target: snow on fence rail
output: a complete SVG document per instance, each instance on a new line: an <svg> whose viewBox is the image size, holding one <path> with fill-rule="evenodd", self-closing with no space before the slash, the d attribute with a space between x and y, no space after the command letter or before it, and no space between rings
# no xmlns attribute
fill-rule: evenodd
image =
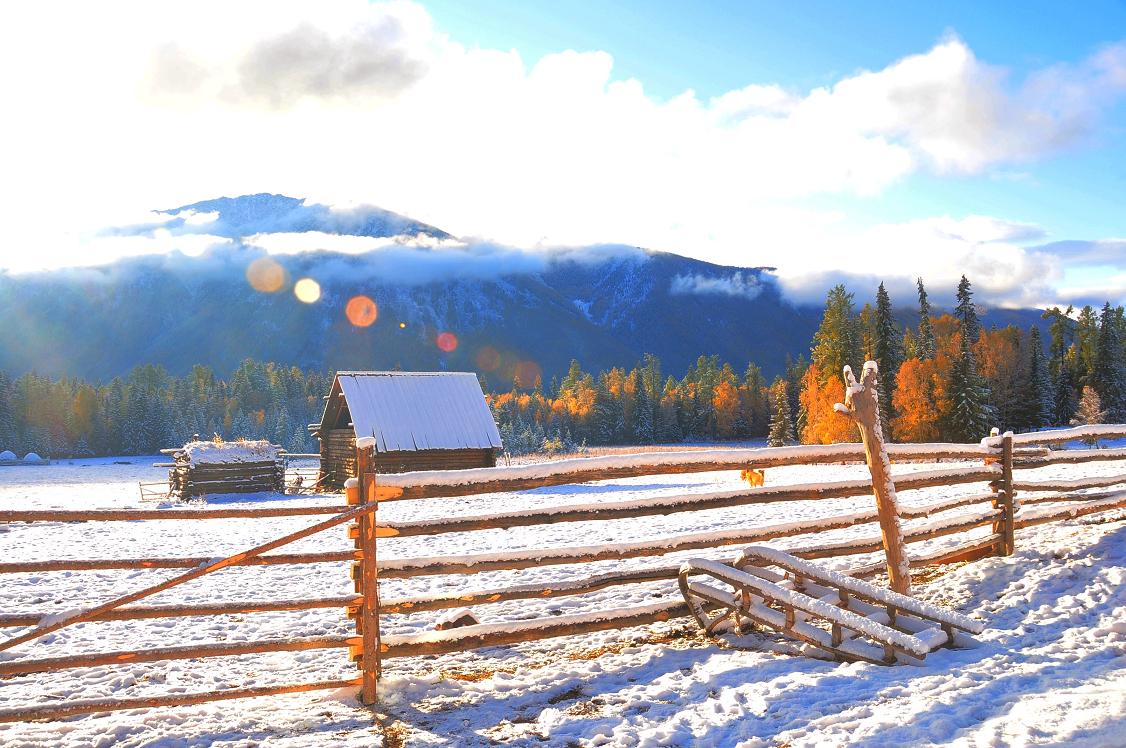
<svg viewBox="0 0 1126 748"><path fill-rule="evenodd" d="M181 575L59 621L43 620L39 613L0 614L0 627L36 627L0 643L0 651L74 623L343 607L351 616L375 624L365 637L361 625L356 636L295 638L0 661L1 676L101 665L324 648L347 648L364 670L361 678L208 693L72 702L68 704L0 710L0 721L62 717L94 711L168 705L357 685L370 686L382 658L442 653L643 624L688 614L680 600L580 615L503 624L482 624L433 633L378 637L378 615L408 614L527 599L585 594L615 586L676 579L679 563L625 569L564 581L448 591L376 601L371 583L376 572L384 579L457 574L645 557L802 536L878 522L875 509L804 521L672 536L657 540L444 557L381 560L364 570L364 560L374 560L374 540L548 524L662 515L755 504L850 497L871 494L870 479L768 487L621 502L565 505L528 510L381 524L374 521L379 501L467 496L617 478L799 464L854 462L865 459L859 443L829 446L695 451L571 459L519 467L377 475L365 471L362 490L353 482L351 497L361 505L247 509L49 510L0 512L4 522L206 519L331 515L313 526L225 559L195 558L67 559L0 563L0 573L101 569L186 568ZM1075 491L1126 484L1126 476L1065 481L1013 481L1012 471L1046 465L1126 458L1126 450L1076 450L1056 453L1040 447L1013 449L1014 444L1060 443L1085 438L1126 436L1126 425L988 439L977 445L921 444L889 445L888 452L895 461L980 460L984 463L908 474L894 480L898 490L987 482L991 491L942 500L929 505L899 508L908 545L991 526L990 534L911 556L911 568L1011 551L1012 530L1126 506L1126 489L1083 496ZM357 594L348 596L190 605L136 605L145 597L228 566L358 561ZM284 554L267 552L332 527L356 521L357 550ZM806 560L875 554L884 549L879 534L844 541L800 544L787 551ZM1014 490L1067 492L1027 500L1067 502L1065 506L1017 512L1011 498ZM883 562L852 566L853 575L865 578L882 572ZM989 508L932 519L932 515L989 502ZM364 652L380 654L364 662Z"/></svg>

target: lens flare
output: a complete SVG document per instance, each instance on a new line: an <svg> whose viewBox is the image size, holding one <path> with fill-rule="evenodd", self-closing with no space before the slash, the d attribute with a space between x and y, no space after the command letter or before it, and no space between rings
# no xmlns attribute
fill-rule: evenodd
<svg viewBox="0 0 1126 748"><path fill-rule="evenodd" d="M345 315L352 325L358 327L367 327L371 325L376 321L378 314L378 309L376 303L369 297L362 295L358 295L351 298L347 303L345 310Z"/></svg>
<svg viewBox="0 0 1126 748"><path fill-rule="evenodd" d="M268 257L261 257L250 263L246 271L247 280L255 290L265 293L273 293L279 291L286 283L286 271L279 263Z"/></svg>
<svg viewBox="0 0 1126 748"><path fill-rule="evenodd" d="M400 322L399 324L399 328L401 329L405 329L407 325L406 324L405 322Z"/></svg>
<svg viewBox="0 0 1126 748"><path fill-rule="evenodd" d="M501 361L501 357L497 349L491 346L484 346L478 353L476 357L476 363L481 370L491 372L495 371L500 367Z"/></svg>
<svg viewBox="0 0 1126 748"><path fill-rule="evenodd" d="M515 368L515 374L514 378L519 380L521 388L532 388L542 383L542 371L539 365L533 361L520 361Z"/></svg>
<svg viewBox="0 0 1126 748"><path fill-rule="evenodd" d="M453 333L447 332L441 332L436 339L436 344L438 348L447 353L454 351L458 345L458 339Z"/></svg>
<svg viewBox="0 0 1126 748"><path fill-rule="evenodd" d="M321 289L318 283L314 280L310 278L302 278L297 281L294 286L294 293L297 299L304 303L310 304L318 301L321 295Z"/></svg>

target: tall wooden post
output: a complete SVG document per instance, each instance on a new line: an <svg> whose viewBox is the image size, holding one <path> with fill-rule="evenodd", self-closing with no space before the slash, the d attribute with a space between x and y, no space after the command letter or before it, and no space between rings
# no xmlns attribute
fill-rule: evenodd
<svg viewBox="0 0 1126 748"><path fill-rule="evenodd" d="M863 444L871 477L886 558L890 587L894 591L906 594L910 592L910 572L909 561L903 543L894 484L891 477L890 463L883 439L878 402L876 362L869 361L865 364L861 383L856 381L849 366L844 366L845 404L836 404L835 409L849 417L857 424Z"/></svg>
<svg viewBox="0 0 1126 748"><path fill-rule="evenodd" d="M353 651L353 659L357 660L362 673L361 702L372 705L377 699L377 687L381 669L376 517L377 508L364 515L348 531L354 540L358 559L353 565L352 574L355 590L362 598L359 607L350 611L356 620L357 632L361 639L361 646ZM349 504L377 504L374 448L357 446L356 482L346 487Z"/></svg>
<svg viewBox="0 0 1126 748"><path fill-rule="evenodd" d="M998 555L1007 556L1015 554L1015 492L1013 486L1013 435L1011 431L1002 435L1001 476L990 484L994 493L993 506L999 513L999 519L993 523L993 533L1002 536L997 549Z"/></svg>

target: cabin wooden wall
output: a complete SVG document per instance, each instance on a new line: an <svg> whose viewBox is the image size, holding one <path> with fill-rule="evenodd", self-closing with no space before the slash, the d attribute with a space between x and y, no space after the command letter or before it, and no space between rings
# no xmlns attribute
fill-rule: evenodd
<svg viewBox="0 0 1126 748"><path fill-rule="evenodd" d="M319 436L321 444L321 470L323 477L322 484L328 487L342 488L345 480L355 475L356 464L355 447L355 435L353 429L323 429Z"/></svg>
<svg viewBox="0 0 1126 748"><path fill-rule="evenodd" d="M421 470L465 469L496 466L496 454L494 449L463 449L459 450L428 450L376 453L376 470L380 473L397 473ZM321 432L321 468L324 475L324 485L340 489L346 479L355 475L356 464L355 453L355 435L351 429L329 429Z"/></svg>

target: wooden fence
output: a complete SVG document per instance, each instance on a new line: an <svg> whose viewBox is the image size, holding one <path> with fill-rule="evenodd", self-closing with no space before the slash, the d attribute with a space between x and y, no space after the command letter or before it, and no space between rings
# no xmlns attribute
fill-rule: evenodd
<svg viewBox="0 0 1126 748"><path fill-rule="evenodd" d="M0 643L4 651L75 623L339 608L356 621L356 635L294 638L165 647L0 661L0 678L93 666L332 648L346 649L361 668L358 678L188 694L73 701L0 710L0 721L58 718L90 712L199 703L214 700L360 686L362 701L373 702L382 659L437 654L645 624L689 614L681 599L583 614L403 635L380 635L379 617L507 602L578 595L614 587L676 578L680 562L617 570L579 579L379 599L379 580L483 572L650 557L810 535L812 539L790 551L809 560L876 554L883 549L879 534L837 542L816 542L819 532L877 523L876 508L784 524L730 529L603 545L506 551L449 558L377 558L377 543L404 538L588 521L635 518L782 502L821 500L872 495L871 479L774 486L591 504L579 504L390 523L376 522L380 502L465 497L618 478L864 461L861 444L671 452L572 459L525 466L375 475L369 449L357 454L359 478L348 487L346 505L314 507L0 511L0 522L175 520L328 515L316 524L224 559L200 557L0 561L0 573L160 568L186 570L170 579L55 621L39 613L2 611L0 627L34 627ZM887 446L893 462L968 461L972 463L901 475L894 481L897 490L981 483L984 490L919 506L900 506L904 542L913 544L989 526L988 534L909 556L911 568L1013 552L1017 529L1126 506L1126 488L1085 495L1076 491L1126 484L1126 475L1050 481L1024 480L1019 471L1050 465L1126 459L1126 449L1051 451L1041 446L1084 438L1124 438L1126 426L1118 425L989 438L978 444L912 444ZM145 598L230 566L324 563L354 562L355 594L321 598L202 604L138 605ZM281 554L270 552L325 530L347 524L356 550ZM883 561L852 564L856 576L873 576L884 570ZM1017 492L1036 492L1024 504L1055 502L1064 506L1020 509ZM930 520L934 514L969 506L975 510Z"/></svg>

